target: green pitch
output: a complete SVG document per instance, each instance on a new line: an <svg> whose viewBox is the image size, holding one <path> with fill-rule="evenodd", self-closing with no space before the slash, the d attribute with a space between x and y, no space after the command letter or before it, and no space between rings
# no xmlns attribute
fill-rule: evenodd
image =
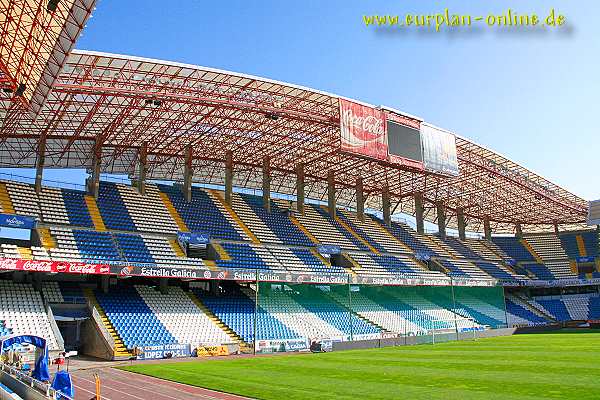
<svg viewBox="0 0 600 400"><path fill-rule="evenodd" d="M237 359L224 359L190 362L143 365L135 365L123 369L179 382L261 399L432 399L457 400L480 399L600 399L600 333L588 332L524 335L439 344L318 354L305 354Z"/></svg>

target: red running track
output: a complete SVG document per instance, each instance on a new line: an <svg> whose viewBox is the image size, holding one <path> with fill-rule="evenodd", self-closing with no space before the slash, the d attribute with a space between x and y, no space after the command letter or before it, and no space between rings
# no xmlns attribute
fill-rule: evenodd
<svg viewBox="0 0 600 400"><path fill-rule="evenodd" d="M75 400L89 400L95 398L95 387L94 374L97 373L101 379L101 400L189 400L196 399L219 400L244 400L248 398L182 384L110 368L101 368L103 369L81 370L72 373L72 379L75 390Z"/></svg>

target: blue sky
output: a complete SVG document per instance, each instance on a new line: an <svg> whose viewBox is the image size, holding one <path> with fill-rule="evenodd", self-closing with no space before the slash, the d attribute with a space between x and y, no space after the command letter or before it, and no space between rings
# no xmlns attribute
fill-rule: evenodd
<svg viewBox="0 0 600 400"><path fill-rule="evenodd" d="M131 1L101 0L76 47L190 63L257 75L327 91L379 105L387 105L422 117L432 123L460 134L503 154L586 199L600 198L597 174L597 154L600 141L597 126L600 60L600 2L588 0L568 1L477 1L449 0L444 2L423 0L339 0L172 1ZM510 7L518 13L533 12L544 15L553 7L567 17L568 27L558 31L534 32L484 29L439 33L366 28L361 22L363 14L393 14L442 12L448 6L451 13L500 14ZM71 176L57 171L46 176L51 178Z"/></svg>

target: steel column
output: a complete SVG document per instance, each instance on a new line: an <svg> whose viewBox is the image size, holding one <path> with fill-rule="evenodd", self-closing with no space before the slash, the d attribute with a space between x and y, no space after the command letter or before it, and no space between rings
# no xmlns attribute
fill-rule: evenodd
<svg viewBox="0 0 600 400"><path fill-rule="evenodd" d="M382 195L382 207L384 223L389 227L391 227L391 210L390 193L389 188L390 187L386 186L383 188Z"/></svg>
<svg viewBox="0 0 600 400"><path fill-rule="evenodd" d="M232 204L233 177L233 154L231 150L226 151L225 174L225 200L228 205Z"/></svg>
<svg viewBox="0 0 600 400"><path fill-rule="evenodd" d="M143 143L139 150L138 165L138 175L137 186L138 190L141 195L145 195L145 183L147 171L147 159L148 147L147 142L143 142Z"/></svg>
<svg viewBox="0 0 600 400"><path fill-rule="evenodd" d="M44 132L40 137L38 145L37 153L36 166L35 187L35 191L38 195L40 193L42 188L43 170L45 162L46 140L46 135Z"/></svg>
<svg viewBox="0 0 600 400"><path fill-rule="evenodd" d="M414 197L415 207L415 213L417 232L424 234L424 210L423 197L422 193L415 193Z"/></svg>
<svg viewBox="0 0 600 400"><path fill-rule="evenodd" d="M102 146L95 146L93 153L92 165L91 174L89 178L88 189L88 194L92 196L97 199L99 192L99 185L101 168L102 154Z"/></svg>
<svg viewBox="0 0 600 400"><path fill-rule="evenodd" d="M270 158L267 156L263 157L262 174L262 188L263 206L269 213L271 209L270 204L271 181Z"/></svg>
<svg viewBox="0 0 600 400"><path fill-rule="evenodd" d="M491 241L491 236L492 232L489 218L485 218L483 222L484 224L484 235L486 240Z"/></svg>
<svg viewBox="0 0 600 400"><path fill-rule="evenodd" d="M457 214L457 221L459 237L460 240L465 240L466 238L466 222L464 212L462 208L459 208L456 210Z"/></svg>
<svg viewBox="0 0 600 400"><path fill-rule="evenodd" d="M329 170L327 178L328 186L328 207L329 213L332 218L335 218L336 212L336 197L335 178L333 170Z"/></svg>
<svg viewBox="0 0 600 400"><path fill-rule="evenodd" d="M521 238L522 238L523 234L522 227L520 223L517 223L515 226L516 233L516 237Z"/></svg>
<svg viewBox="0 0 600 400"><path fill-rule="evenodd" d="M359 220L364 221L364 203L365 201L364 196L363 185L363 181L362 177L358 177L356 180L356 202L357 216Z"/></svg>
<svg viewBox="0 0 600 400"><path fill-rule="evenodd" d="M436 203L437 212L438 232L441 238L444 239L446 238L446 220L445 205L443 201L440 201Z"/></svg>
<svg viewBox="0 0 600 400"><path fill-rule="evenodd" d="M187 202L191 202L192 194L191 185L192 187L193 173L193 169L192 165L193 157L193 150L191 146L187 146L185 150L185 159L184 174L183 191L184 197Z"/></svg>
<svg viewBox="0 0 600 400"><path fill-rule="evenodd" d="M305 181L304 168L304 164L301 163L296 166L296 182L297 204L297 211L303 215L304 214L305 192Z"/></svg>

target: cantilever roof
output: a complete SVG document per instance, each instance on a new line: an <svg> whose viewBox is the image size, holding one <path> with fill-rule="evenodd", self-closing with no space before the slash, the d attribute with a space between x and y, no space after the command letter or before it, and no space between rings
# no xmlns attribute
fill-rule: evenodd
<svg viewBox="0 0 600 400"><path fill-rule="evenodd" d="M39 112L47 97L52 85L85 25L94 7L96 0L66 0L56 1L54 7L51 1L29 0L0 0L0 66L0 88L4 91L11 91L10 95L23 106L30 109L34 114Z"/></svg>
<svg viewBox="0 0 600 400"><path fill-rule="evenodd" d="M394 212L415 213L411 195L421 191L427 201L426 218L433 222L437 219L434 202L444 201L449 210L447 214L449 227L456 227L455 210L461 207L467 216L470 230L482 231L482 218L490 218L495 232L512 232L516 222L522 223L525 230L550 229L553 223L576 225L585 222L587 202L506 158L463 137L457 137L458 157L461 174L458 179L402 170L338 152L340 136L338 96L315 90L262 78L196 66L120 55L74 50L68 58L37 118L15 107L0 93L0 167L34 167L38 140L42 134L47 137L46 166L54 168L90 168L94 145L102 144L102 171L109 173L124 173L134 177L139 148L146 142L148 147L148 178L153 179L182 180L185 148L190 144L193 149L194 181L223 185L225 153L231 149L236 164L235 185L260 189L262 158L267 155L271 160L272 190L293 195L295 183L295 168L300 163L304 163L307 183L307 197L326 199L327 170L335 171L338 204L351 206L355 205L354 186L358 175L363 178L368 208L381 208L380 193L385 184L390 187Z"/></svg>

